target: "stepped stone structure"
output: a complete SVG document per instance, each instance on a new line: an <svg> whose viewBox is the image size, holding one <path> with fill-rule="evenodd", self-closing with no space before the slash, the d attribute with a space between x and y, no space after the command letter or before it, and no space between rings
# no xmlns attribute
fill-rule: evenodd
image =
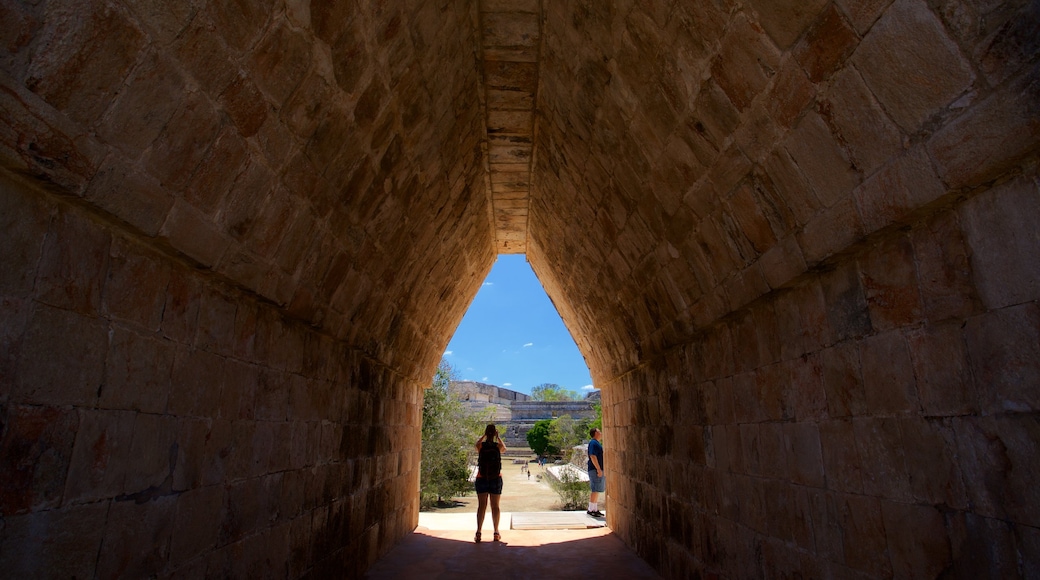
<svg viewBox="0 0 1040 580"><path fill-rule="evenodd" d="M13 577L357 577L417 525L421 397L452 334L499 252L524 252L574 337L602 394L610 528L665 577L1030 578L1040 577L1040 172L1040 6L1028 0L211 0L0 0L0 570Z"/></svg>
<svg viewBox="0 0 1040 580"><path fill-rule="evenodd" d="M473 413L489 416L496 425L509 452L523 455L532 453L526 438L528 432L537 421L568 415L574 418L595 418L595 413L591 401L598 400L598 391L594 393L597 398L588 397L585 401L551 402L531 400L528 395L492 385L471 381L453 381L449 388L462 401L464 408Z"/></svg>

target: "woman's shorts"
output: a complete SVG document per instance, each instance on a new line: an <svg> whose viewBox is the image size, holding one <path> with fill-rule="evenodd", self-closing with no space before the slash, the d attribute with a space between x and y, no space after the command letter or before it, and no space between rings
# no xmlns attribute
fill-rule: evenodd
<svg viewBox="0 0 1040 580"><path fill-rule="evenodd" d="M590 487L590 491L599 493L605 491L605 475L600 477L594 469L589 471Z"/></svg>
<svg viewBox="0 0 1040 580"><path fill-rule="evenodd" d="M490 478L479 477L475 479L475 488L477 494L483 494L488 493L501 496L503 488L503 478L499 475L498 477Z"/></svg>

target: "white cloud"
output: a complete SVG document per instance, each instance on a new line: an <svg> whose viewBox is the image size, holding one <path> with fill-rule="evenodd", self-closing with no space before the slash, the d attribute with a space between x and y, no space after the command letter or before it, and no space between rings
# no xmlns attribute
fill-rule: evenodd
<svg viewBox="0 0 1040 580"><path fill-rule="evenodd" d="M596 390L596 389L593 385L589 384L591 385L586 385L582 387L582 390L588 390L586 391Z"/></svg>
<svg viewBox="0 0 1040 580"><path fill-rule="evenodd" d="M472 367L468 367L464 370L469 371L473 371L476 370Z"/></svg>
<svg viewBox="0 0 1040 580"><path fill-rule="evenodd" d="M446 350L444 353L445 356L449 356L453 354L453 351L449 350Z"/></svg>
<svg viewBox="0 0 1040 580"><path fill-rule="evenodd" d="M488 379L488 377L486 376L481 379L483 381L487 381Z"/></svg>
<svg viewBox="0 0 1040 580"><path fill-rule="evenodd" d="M506 382L507 383L503 383L503 386L510 387L508 386L512 386L512 383Z"/></svg>
<svg viewBox="0 0 1040 580"><path fill-rule="evenodd" d="M495 284L492 282L486 282L481 285L483 286L492 286Z"/></svg>
<svg viewBox="0 0 1040 580"><path fill-rule="evenodd" d="M523 345L524 348L528 347L533 346L533 344L532 342L528 342Z"/></svg>

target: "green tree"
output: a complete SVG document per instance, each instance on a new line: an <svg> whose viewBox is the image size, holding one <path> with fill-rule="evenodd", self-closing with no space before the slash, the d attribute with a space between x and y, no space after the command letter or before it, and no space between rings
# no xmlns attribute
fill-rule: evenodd
<svg viewBox="0 0 1040 580"><path fill-rule="evenodd" d="M572 448L582 440L579 430L588 422L577 421L568 414L565 414L552 420L549 427L549 440L550 446L556 449L558 453L562 455L565 461L569 461L573 450Z"/></svg>
<svg viewBox="0 0 1040 580"><path fill-rule="evenodd" d="M545 383L532 388L531 398L535 401L553 402L570 401L578 401L582 399L580 395L575 391L566 389L556 384Z"/></svg>
<svg viewBox="0 0 1040 580"><path fill-rule="evenodd" d="M477 437L476 430L480 420L466 414L461 402L449 391L449 384L456 374L454 368L442 358L430 388L425 391L423 401L422 441L420 479L420 506L425 509L451 498L465 494L470 491L469 476L469 448Z"/></svg>
<svg viewBox="0 0 1040 580"><path fill-rule="evenodd" d="M526 438L530 447L537 455L541 456L549 453L558 452L558 449L552 449L550 445L550 425L552 420L548 419L544 419L536 422L532 428L527 433Z"/></svg>

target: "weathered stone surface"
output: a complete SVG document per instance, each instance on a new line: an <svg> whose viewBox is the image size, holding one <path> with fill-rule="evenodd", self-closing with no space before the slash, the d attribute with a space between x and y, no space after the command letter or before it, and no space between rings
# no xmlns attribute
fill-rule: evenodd
<svg viewBox="0 0 1040 580"><path fill-rule="evenodd" d="M134 413L125 411L81 411L75 445L72 452L63 500L64 504L87 502L121 495L129 456L129 448L134 426Z"/></svg>
<svg viewBox="0 0 1040 580"><path fill-rule="evenodd" d="M89 315L95 314L100 308L102 287L108 258L110 239L109 233L81 216L67 212L60 212L52 224L55 235L48 236L48 242L44 245L39 265L35 287L38 299L53 306Z"/></svg>
<svg viewBox="0 0 1040 580"><path fill-rule="evenodd" d="M1040 310L1033 302L1016 307L1012 307L975 317L968 321L965 335L976 388L979 393L981 410L991 412L1010 411L1027 412L1037 407L1039 394L1035 388L1040 376Z"/></svg>
<svg viewBox="0 0 1040 580"><path fill-rule="evenodd" d="M16 576L32 576L42 573L59 577L94 577L95 567L105 528L103 524L109 507L107 501L89 504L42 511L20 516L5 518L5 527L3 531L3 549L0 553L0 564L6 572Z"/></svg>
<svg viewBox="0 0 1040 580"><path fill-rule="evenodd" d="M3 237L0 246L0 262L3 266L0 270L0 294L12 296L27 296L33 290L49 219L48 213L39 205L26 196L17 193L16 187L6 180L0 182L0 233Z"/></svg>
<svg viewBox="0 0 1040 580"><path fill-rule="evenodd" d="M20 514L41 509L52 509L60 506L65 478L72 458L74 441L79 424L79 418L75 411L46 407L5 406L3 410L5 428L0 445L0 459L5 475L1 489L0 502L4 514Z"/></svg>
<svg viewBox="0 0 1040 580"><path fill-rule="evenodd" d="M925 4L912 0L896 0L864 38L853 57L853 62L874 94L900 127L908 133L915 133L924 122L967 90L974 80L974 75L954 42L948 37L941 24Z"/></svg>
<svg viewBox="0 0 1040 580"><path fill-rule="evenodd" d="M25 336L15 382L11 392L11 401L50 405L75 405L92 406L97 398L103 375L106 355L109 345L106 325L97 319L39 304L34 311ZM57 348L63 352L61 357L50 356Z"/></svg>

